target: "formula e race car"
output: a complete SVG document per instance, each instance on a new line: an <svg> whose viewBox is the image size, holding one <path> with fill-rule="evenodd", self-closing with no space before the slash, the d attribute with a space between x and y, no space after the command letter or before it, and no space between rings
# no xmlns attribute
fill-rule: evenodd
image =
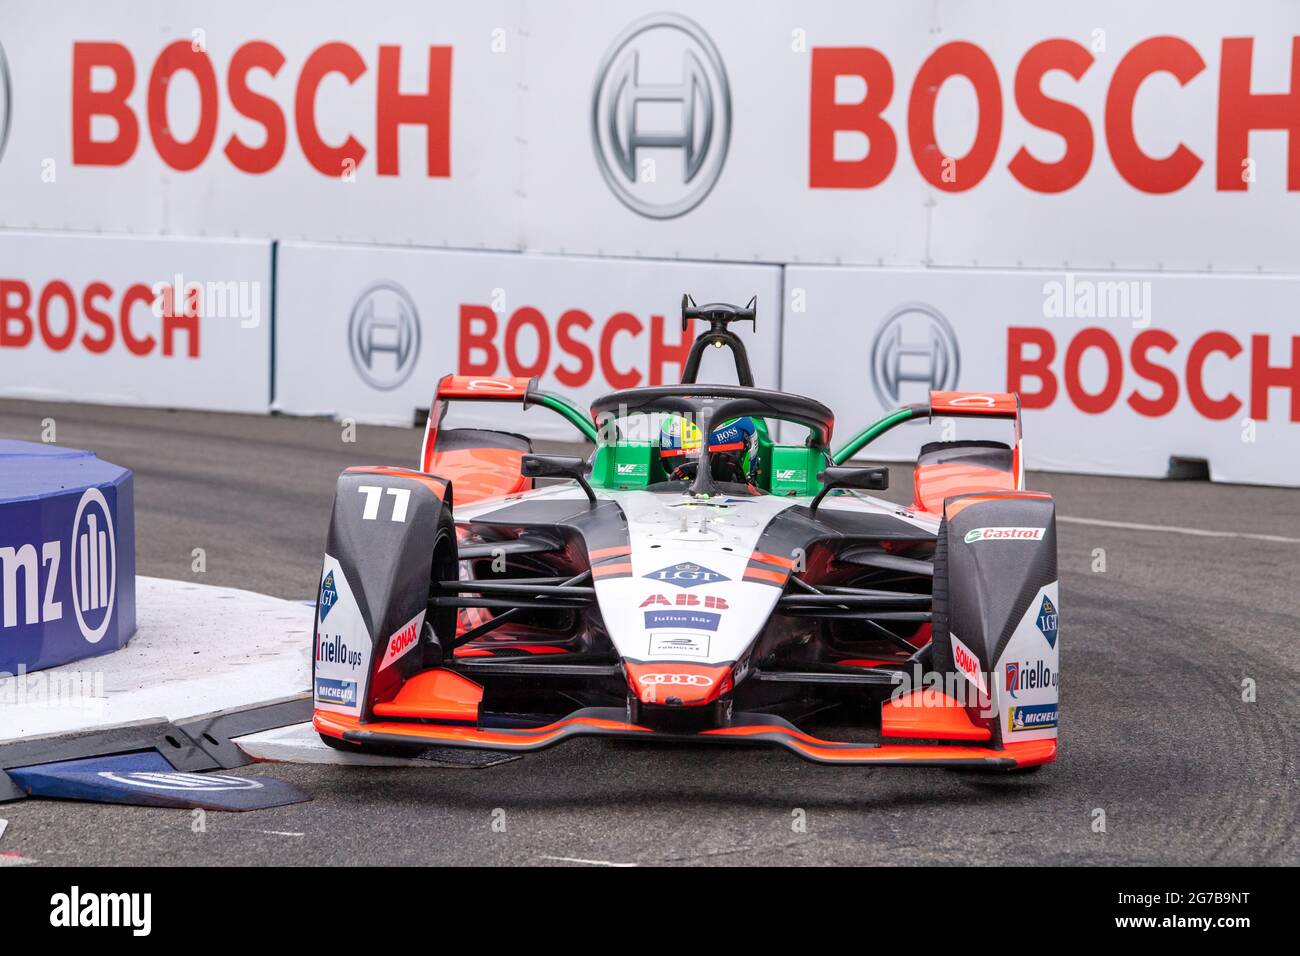
<svg viewBox="0 0 1300 956"><path fill-rule="evenodd" d="M755 318L755 306L697 305L683 297L682 324L709 323L693 343L679 385L628 388L597 399L588 412L526 379L446 376L432 401L418 469L384 466L349 467L338 480L320 586L314 646L314 727L334 748L391 753L442 745L529 752L584 734L683 742L779 745L820 763L1031 769L1056 757L1058 689L1058 592L1054 503L1050 495L1024 490L1018 397L1014 394L934 391L927 402L898 409L832 451L833 412L812 398L755 387L743 342L728 326ZM920 448L910 506L871 496L888 487L889 469L848 464L875 439L905 422L933 417L1004 419L1014 430L1012 441L937 441ZM594 449L587 458L534 454L530 438L503 430L443 427L449 405L464 401L539 406L562 417ZM697 384L701 357L711 345L731 349L738 385Z"/></svg>

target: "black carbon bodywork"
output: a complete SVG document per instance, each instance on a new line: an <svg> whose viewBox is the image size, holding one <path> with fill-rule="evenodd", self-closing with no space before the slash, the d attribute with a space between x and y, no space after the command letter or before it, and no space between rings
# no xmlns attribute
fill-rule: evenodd
<svg viewBox="0 0 1300 956"><path fill-rule="evenodd" d="M979 657L980 670L989 675L1039 590L1057 580L1057 550L1054 500L1048 495L1010 493L1004 496L968 496L973 500L949 499L946 509L949 516L941 533L945 535L946 556L943 587L946 591L945 635L935 634L936 641L954 634ZM979 528L1044 528L1043 537L1037 540L1007 542L967 541L967 535ZM994 716L985 713L976 718L992 729L995 740L1002 741L1002 723Z"/></svg>
<svg viewBox="0 0 1300 956"><path fill-rule="evenodd" d="M347 469L338 479L325 552L339 563L363 619L371 644L370 668L361 691L363 719L371 717L373 702L382 689L375 686L376 672L384 656L386 643L399 629L428 608L431 572L440 523L450 526L451 483L417 472L396 468ZM420 669L421 654L413 653L404 656L384 678L398 683ZM397 497L388 491L409 492L403 520L396 520ZM361 488L380 488L376 513L367 518L367 501L375 495Z"/></svg>

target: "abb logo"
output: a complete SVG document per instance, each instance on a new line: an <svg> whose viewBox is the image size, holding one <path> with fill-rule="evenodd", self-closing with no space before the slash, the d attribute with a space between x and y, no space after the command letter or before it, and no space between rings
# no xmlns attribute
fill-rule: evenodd
<svg viewBox="0 0 1300 956"><path fill-rule="evenodd" d="M54 280L37 289L20 279L0 279L0 348L27 348L38 337L52 352L64 352L75 344L96 355L108 352L118 339L132 355L145 356L160 350L165 357L182 354L194 359L200 355L199 318L202 310L198 292L185 296L181 314L176 314L169 295L160 300L149 285L138 283L127 286L119 295L105 282L92 282L79 291L64 281ZM161 303L161 317L156 316L156 303Z"/></svg>
<svg viewBox="0 0 1300 956"><path fill-rule="evenodd" d="M923 180L938 189L954 193L971 189L985 178L997 157L1003 127L1004 93L994 62L980 45L960 40L937 47L922 64L913 79L907 105L907 134L913 161ZM811 57L809 187L867 189L882 183L894 169L898 135L882 115L894 95L895 77L889 61L880 51L866 47L815 48ZM1122 55L1109 79L1102 120L1106 148L1116 171L1136 190L1157 194L1175 192L1190 183L1205 161L1181 142L1168 155L1152 156L1141 147L1149 138L1134 126L1134 103L1147 80L1168 83L1168 76L1184 87L1208 68L1205 59L1188 41L1172 35L1145 38ZM1078 185L1090 168L1096 148L1093 123L1081 108L1043 93L1044 76L1057 70L1078 81L1093 68L1096 57L1083 44L1067 39L1047 39L1026 50L1015 70L1012 92L1018 112L1029 124L1057 135L1065 142L1061 158L1044 162L1021 145L1006 167L1014 179L1026 188L1040 193L1059 193ZM1287 190L1300 191L1300 37L1291 37L1291 89L1281 92L1256 92L1251 81L1255 39L1249 37L1223 38L1218 55L1215 179L1217 191L1245 191L1249 133L1258 130L1287 131ZM965 156L946 158L937 141L933 116L940 89L951 78L963 77L973 86L977 103L977 132ZM867 144L865 155L850 159L836 159L835 140L841 133L858 134ZM837 102L836 85L841 77L858 78L866 91L856 102ZM1181 116L1177 95L1171 95L1165 116Z"/></svg>
<svg viewBox="0 0 1300 956"><path fill-rule="evenodd" d="M707 595L702 597L698 595L687 593L676 595L673 601L661 594L650 595L639 606L643 608L653 605L662 606L689 607L700 607L719 610L729 609L729 605L725 598Z"/></svg>
<svg viewBox="0 0 1300 956"><path fill-rule="evenodd" d="M1126 351L1109 331L1098 326L1080 330L1067 344L1061 368L1067 398L1079 410L1089 414L1102 414L1115 405L1124 389L1126 369L1140 381L1124 399L1135 412L1152 418L1167 415L1175 408L1184 387L1190 404L1203 418L1214 420L1232 418L1248 404L1247 414L1258 421L1268 420L1270 389L1289 390L1289 421L1300 422L1300 336L1290 336L1290 365L1270 365L1270 335L1252 334L1246 343L1226 331L1211 331L1189 341L1162 329L1148 329L1136 334ZM1019 391L1023 409L1048 408L1057 400L1060 385L1055 367L1058 351L1056 336L1046 328L1012 327L1008 330L1007 363L1008 391ZM1249 362L1249 394L1243 397L1231 391L1209 395L1204 382L1205 366L1210 362ZM1106 373L1104 385L1094 393L1085 390L1079 373L1085 355L1093 351L1103 358ZM1155 395L1140 385L1157 386ZM1027 389L1026 381L1037 390Z"/></svg>
<svg viewBox="0 0 1300 956"><path fill-rule="evenodd" d="M645 369L634 363L619 364L614 355L615 343L624 336L642 342L646 336L646 324L631 312L618 311L601 323L598 330L591 315L577 308L562 312L554 326L540 310L527 306L516 309L502 325L497 313L487 305L461 304L459 316L458 374L489 377L501 374L524 378L552 374L563 386L574 387L588 385L599 370L600 378L614 388L630 388L646 382L653 385L665 383L665 365L684 369L694 337L694 319L676 343L666 342L664 317L652 314L649 325L648 362ZM521 356L521 340L528 345L529 360Z"/></svg>
<svg viewBox="0 0 1300 956"><path fill-rule="evenodd" d="M287 59L275 45L257 39L237 48L226 67L225 88L229 109L262 127L261 143L250 143L232 133L221 149L236 169L252 174L266 173L278 166L288 145L287 109L275 98L254 90L250 82L280 90L284 100L291 85L293 128L305 160L320 173L334 177L357 169L368 150L353 133L340 142L326 142L317 125L317 95L327 77L337 75L351 86L369 69L363 56L348 43L328 42L313 50L297 69L297 76L280 78ZM166 45L150 68L146 91L146 124L155 149L163 163L179 171L193 170L206 160L215 144L221 98L216 69L208 53L185 40ZM137 69L131 50L116 42L75 42L72 61L72 160L77 165L120 166L132 159L140 140L140 119L127 101L135 88ZM450 177L450 108L452 47L428 46L427 87L418 93L399 91L401 46L383 45L378 48L374 125L377 174L383 176L398 176L398 132L405 125L425 128L427 177ZM175 137L169 112L168 86L180 74L187 74L198 88L199 114L193 133L185 141ZM112 140L92 139L92 123L96 117L107 117L116 129ZM95 72L109 74L111 83L91 82Z"/></svg>

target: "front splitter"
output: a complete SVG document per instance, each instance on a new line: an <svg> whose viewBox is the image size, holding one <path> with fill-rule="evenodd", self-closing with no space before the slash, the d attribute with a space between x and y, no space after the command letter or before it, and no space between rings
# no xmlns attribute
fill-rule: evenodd
<svg viewBox="0 0 1300 956"><path fill-rule="evenodd" d="M359 745L409 746L418 745L456 746L522 752L541 750L580 736L605 736L677 743L779 745L810 761L823 764L848 765L962 767L1015 770L1052 762L1056 759L1057 740L1049 739L1013 743L1001 748L944 744L883 744L829 741L806 734L778 716L738 713L731 726L691 732L667 732L628 722L624 711L612 708L587 708L542 727L486 729L459 725L389 721L363 723L351 716L317 710L312 723L319 733Z"/></svg>

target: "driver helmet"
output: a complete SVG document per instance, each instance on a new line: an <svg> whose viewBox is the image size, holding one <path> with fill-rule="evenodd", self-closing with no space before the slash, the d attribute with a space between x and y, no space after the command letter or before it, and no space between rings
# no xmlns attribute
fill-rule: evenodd
<svg viewBox="0 0 1300 956"><path fill-rule="evenodd" d="M727 421L714 430L709 438L707 450L712 476L715 480L754 483L758 476L758 439L756 426L750 417L742 417ZM676 415L665 418L661 426L660 441L660 454L666 469L675 475L679 472L692 472L697 468L703 449L701 431L695 423Z"/></svg>

